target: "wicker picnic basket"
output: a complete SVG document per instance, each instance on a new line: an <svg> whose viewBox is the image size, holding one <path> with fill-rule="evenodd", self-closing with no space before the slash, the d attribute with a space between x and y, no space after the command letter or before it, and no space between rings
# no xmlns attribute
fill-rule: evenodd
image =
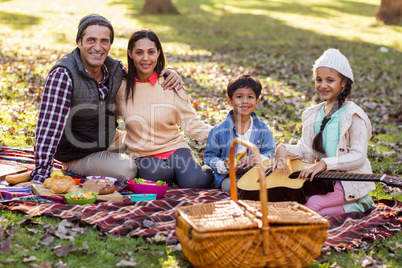
<svg viewBox="0 0 402 268"><path fill-rule="evenodd" d="M235 138L230 145L229 157L230 161L231 200L215 202L198 205L182 206L177 211L176 234L180 241L183 253L192 264L197 267L300 267L307 266L320 255L322 245L326 240L329 223L323 217L304 206L294 202L284 202L268 203L265 177L260 158L260 153L255 145ZM237 142L249 148L254 154L259 171L260 185L260 201L237 200L237 192L235 179L234 156L235 147Z"/></svg>

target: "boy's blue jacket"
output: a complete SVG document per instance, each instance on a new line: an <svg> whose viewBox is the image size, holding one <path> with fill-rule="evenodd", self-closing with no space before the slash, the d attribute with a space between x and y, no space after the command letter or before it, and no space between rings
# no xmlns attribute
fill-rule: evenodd
<svg viewBox="0 0 402 268"><path fill-rule="evenodd" d="M227 114L226 120L216 125L209 133L205 151L204 154L204 162L214 170L215 182L215 187L220 187L223 180L228 174L220 174L216 172L216 163L229 157L229 147L232 140L236 137L238 137L236 128L232 120L233 109ZM253 126L250 138L250 142L257 146L261 154L269 158L275 158L275 143L271 131L265 123L259 120L255 112L252 112L251 116L253 120Z"/></svg>

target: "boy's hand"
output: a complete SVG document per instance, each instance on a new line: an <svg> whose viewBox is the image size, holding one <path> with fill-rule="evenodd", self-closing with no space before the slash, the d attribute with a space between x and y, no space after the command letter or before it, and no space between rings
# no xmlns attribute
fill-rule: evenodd
<svg viewBox="0 0 402 268"><path fill-rule="evenodd" d="M229 158L227 158L224 160L224 164L227 170L229 170Z"/></svg>
<svg viewBox="0 0 402 268"><path fill-rule="evenodd" d="M163 69L160 75L161 78L164 74L168 75L162 84L161 83L162 88L166 90L167 89L171 90L175 89L179 90L183 88L184 83L181 77L180 77L176 71L169 69Z"/></svg>
<svg viewBox="0 0 402 268"><path fill-rule="evenodd" d="M229 171L229 158L227 158L224 160L224 164L227 170ZM238 166L235 166L235 172L238 172L240 169Z"/></svg>
<svg viewBox="0 0 402 268"><path fill-rule="evenodd" d="M249 155L241 158L238 162L236 166L236 171L243 169L247 169L250 168L255 165L255 160L253 155Z"/></svg>

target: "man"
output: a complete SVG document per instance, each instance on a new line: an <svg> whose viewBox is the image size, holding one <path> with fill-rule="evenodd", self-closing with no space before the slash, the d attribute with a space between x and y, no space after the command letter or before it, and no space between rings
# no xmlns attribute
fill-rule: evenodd
<svg viewBox="0 0 402 268"><path fill-rule="evenodd" d="M108 56L114 37L114 31L110 22L105 18L97 14L92 14L84 17L80 20L76 40L77 48L57 62L48 75L44 90L36 128L35 155L35 168L31 174L33 183L41 183L50 176L54 159L61 161L65 169L84 176L99 175L114 177L121 181L134 178L137 172L135 163L124 152L124 134L116 129L117 123L114 113L114 104L116 95L123 78L127 72L125 67L121 61ZM169 73L168 77L162 86L166 88L182 87L182 80L175 72L164 70L162 74Z"/></svg>

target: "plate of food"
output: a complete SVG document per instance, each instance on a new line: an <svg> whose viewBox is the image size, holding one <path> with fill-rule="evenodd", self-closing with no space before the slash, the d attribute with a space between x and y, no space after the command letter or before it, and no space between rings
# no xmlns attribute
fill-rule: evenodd
<svg viewBox="0 0 402 268"><path fill-rule="evenodd" d="M118 180L117 179L112 177L101 176L95 175L97 176L89 176L85 177L88 179L86 180L92 180L105 179L110 181L114 183Z"/></svg>

